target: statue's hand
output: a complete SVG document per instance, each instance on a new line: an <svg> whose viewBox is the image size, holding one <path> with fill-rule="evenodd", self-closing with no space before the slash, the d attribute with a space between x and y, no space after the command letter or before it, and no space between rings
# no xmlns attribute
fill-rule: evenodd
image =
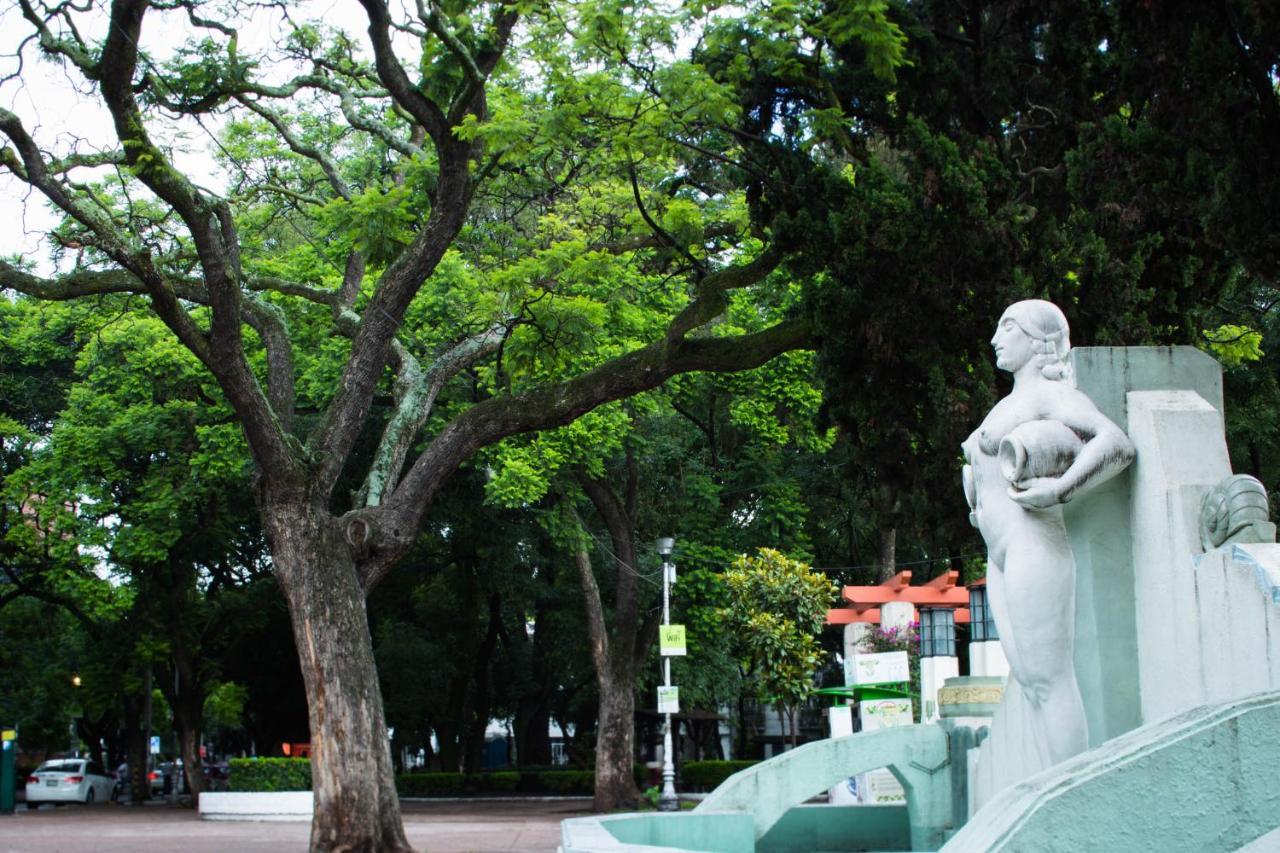
<svg viewBox="0 0 1280 853"><path fill-rule="evenodd" d="M1054 477L1028 479L1011 486L1008 491L1010 499L1024 508L1030 510L1047 508L1062 503L1058 488L1058 478Z"/></svg>

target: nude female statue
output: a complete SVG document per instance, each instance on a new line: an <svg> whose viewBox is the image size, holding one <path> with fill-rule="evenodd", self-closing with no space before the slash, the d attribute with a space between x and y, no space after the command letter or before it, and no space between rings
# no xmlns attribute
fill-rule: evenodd
<svg viewBox="0 0 1280 853"><path fill-rule="evenodd" d="M1125 434L1074 387L1067 357L1070 347L1067 319L1054 304L1040 300L1027 300L1011 305L1000 319L992 341L998 367L1013 374L1013 391L994 406L978 429L963 443L965 492L972 510L970 517L988 546L987 584L990 604L1009 665L1030 709L1030 720L1047 767L1087 749L1088 733L1083 704L1074 671L1075 563L1063 519L1062 504L1122 471L1134 459L1134 448Z"/></svg>

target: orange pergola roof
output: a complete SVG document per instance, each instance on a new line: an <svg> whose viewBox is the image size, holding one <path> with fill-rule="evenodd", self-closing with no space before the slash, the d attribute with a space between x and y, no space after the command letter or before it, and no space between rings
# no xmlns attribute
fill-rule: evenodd
<svg viewBox="0 0 1280 853"><path fill-rule="evenodd" d="M914 586L910 584L912 572L901 571L887 581L875 586L844 586L841 597L849 606L828 610L827 625L843 625L857 622L879 624L882 618L879 605L900 601L909 603L917 607L954 607L956 623L967 623L970 619L968 589L958 585L959 572L952 569L922 585Z"/></svg>

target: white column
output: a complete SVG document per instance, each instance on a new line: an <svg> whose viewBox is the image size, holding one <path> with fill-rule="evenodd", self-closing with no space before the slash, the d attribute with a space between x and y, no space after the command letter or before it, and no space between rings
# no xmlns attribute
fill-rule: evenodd
<svg viewBox="0 0 1280 853"><path fill-rule="evenodd" d="M1010 670L1009 664L998 639L969 643L969 661L970 669L969 676L990 676L1007 677Z"/></svg>
<svg viewBox="0 0 1280 853"><path fill-rule="evenodd" d="M881 627L886 628L900 628L908 626L911 622L916 621L916 613L914 605L908 602L898 601L892 601L881 606Z"/></svg>
<svg viewBox="0 0 1280 853"><path fill-rule="evenodd" d="M940 716L937 703L937 693L947 679L959 675L957 658L953 656L921 657L921 723L935 722Z"/></svg>

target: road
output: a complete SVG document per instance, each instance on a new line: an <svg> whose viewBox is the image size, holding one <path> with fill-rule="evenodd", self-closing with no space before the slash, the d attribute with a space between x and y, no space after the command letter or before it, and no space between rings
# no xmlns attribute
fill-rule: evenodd
<svg viewBox="0 0 1280 853"><path fill-rule="evenodd" d="M138 807L110 804L87 806L46 807L28 812L22 804L14 815L0 815L0 853L124 853L180 851L184 853L302 853L307 850L308 823L201 821L191 808L151 803ZM491 851L555 851L560 839L560 820L590 813L590 799L567 798L550 800L482 801L408 801L401 803L408 840L416 849L438 853L487 853Z"/></svg>

